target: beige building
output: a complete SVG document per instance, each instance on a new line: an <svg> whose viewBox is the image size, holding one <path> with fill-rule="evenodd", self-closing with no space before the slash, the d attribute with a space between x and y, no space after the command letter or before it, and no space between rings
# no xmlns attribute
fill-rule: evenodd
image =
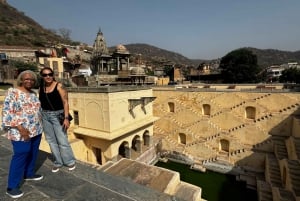
<svg viewBox="0 0 300 201"><path fill-rule="evenodd" d="M117 161L120 157L130 158L136 158L141 152L150 147L152 143L153 131L153 122L158 119L153 116L153 112L152 103L155 98L152 94L152 89L148 87L113 87L83 88L69 89L69 100L70 110L74 118L73 125L69 132L71 144L77 159L91 164L102 165L109 161ZM46 142L43 142L42 149L48 151L50 150Z"/></svg>

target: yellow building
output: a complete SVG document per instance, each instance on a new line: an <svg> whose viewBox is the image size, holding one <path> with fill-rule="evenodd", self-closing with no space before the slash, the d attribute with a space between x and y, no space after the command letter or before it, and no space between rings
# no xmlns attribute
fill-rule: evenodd
<svg viewBox="0 0 300 201"><path fill-rule="evenodd" d="M152 102L155 98L152 94L152 88L140 86L124 86L120 87L81 88L69 88L69 100L70 110L74 117L73 124L69 131L70 141L75 155L78 160L94 164L102 165L109 161L117 161L119 157L125 157L130 159L135 157L152 144L153 128L153 123L157 118L153 116ZM48 144L44 141L40 147L49 152Z"/></svg>
<svg viewBox="0 0 300 201"><path fill-rule="evenodd" d="M64 71L63 58L55 57L38 57L38 63L43 66L46 66L52 68L55 73L55 77L60 78L64 78Z"/></svg>

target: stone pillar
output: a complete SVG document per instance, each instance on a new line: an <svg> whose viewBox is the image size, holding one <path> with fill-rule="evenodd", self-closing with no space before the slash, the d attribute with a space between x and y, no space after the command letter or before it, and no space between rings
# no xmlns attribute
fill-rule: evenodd
<svg viewBox="0 0 300 201"><path fill-rule="evenodd" d="M120 69L120 61L118 56L117 58L117 71L121 70Z"/></svg>
<svg viewBox="0 0 300 201"><path fill-rule="evenodd" d="M127 69L125 70L129 70L129 56L127 59Z"/></svg>
<svg viewBox="0 0 300 201"><path fill-rule="evenodd" d="M103 65L103 59L101 59L101 72L104 72Z"/></svg>

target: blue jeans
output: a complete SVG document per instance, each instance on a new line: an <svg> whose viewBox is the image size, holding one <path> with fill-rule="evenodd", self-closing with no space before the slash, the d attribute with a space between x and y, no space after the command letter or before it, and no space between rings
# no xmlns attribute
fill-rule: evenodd
<svg viewBox="0 0 300 201"><path fill-rule="evenodd" d="M63 165L67 166L71 166L75 164L75 158L71 147L68 140L66 131L64 129L60 123L58 117L59 113L63 112L62 110L54 111L44 111L46 110L42 111L43 122L43 126L46 140L48 143L50 147L52 154L54 158L54 166L59 167L63 166Z"/></svg>
<svg viewBox="0 0 300 201"><path fill-rule="evenodd" d="M31 177L35 175L35 163L38 155L40 142L41 140L41 134L40 134L27 141L11 141L13 148L13 155L11 160L8 178L8 185L7 187L11 189L18 188L23 177L26 178Z"/></svg>

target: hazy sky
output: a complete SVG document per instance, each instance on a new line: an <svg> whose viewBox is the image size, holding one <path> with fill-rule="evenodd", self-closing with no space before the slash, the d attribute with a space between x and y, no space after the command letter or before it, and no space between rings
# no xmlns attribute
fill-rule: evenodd
<svg viewBox="0 0 300 201"><path fill-rule="evenodd" d="M261 49L275 49L291 51L300 50L300 0L125 0L11 0L6 0L9 4L33 19L47 29L53 29L66 28L71 30L71 39L92 45L100 28L103 33L108 47L119 44L144 43L181 54L191 59L214 59L222 57L232 50L242 47L253 47Z"/></svg>

